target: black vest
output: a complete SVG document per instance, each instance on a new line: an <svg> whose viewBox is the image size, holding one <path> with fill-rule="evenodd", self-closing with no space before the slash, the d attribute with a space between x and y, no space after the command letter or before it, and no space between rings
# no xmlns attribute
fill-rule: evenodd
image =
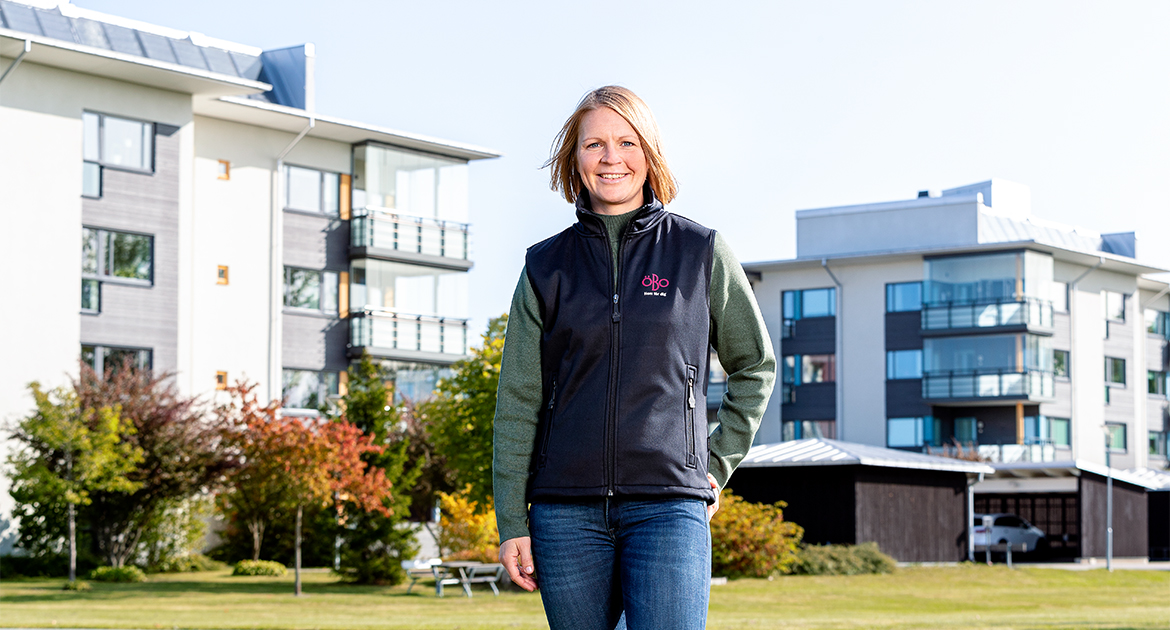
<svg viewBox="0 0 1170 630"><path fill-rule="evenodd" d="M588 195L583 191L578 201L577 224L527 250L526 272L538 300L543 324L541 347L543 401L527 490L529 502L613 496L658 498L689 497L715 501L706 477L708 462L706 399L710 320L709 289L715 232L665 210L646 186L648 203L638 210L622 237L618 259L614 262L603 222L588 209ZM613 264L619 265L617 291L613 289Z"/></svg>

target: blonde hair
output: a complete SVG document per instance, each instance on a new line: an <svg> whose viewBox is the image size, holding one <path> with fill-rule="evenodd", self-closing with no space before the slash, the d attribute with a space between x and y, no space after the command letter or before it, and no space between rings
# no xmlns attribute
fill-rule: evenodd
<svg viewBox="0 0 1170 630"><path fill-rule="evenodd" d="M583 183L579 175L576 155L582 118L589 112L604 107L611 109L622 117L633 129L638 136L647 162L649 183L655 194L663 204L669 203L677 195L678 185L663 156L659 129L648 105L629 89L619 86L605 86L591 91L584 96L553 141L550 157L542 167L551 167L550 189L562 194L569 203L575 203L583 188Z"/></svg>

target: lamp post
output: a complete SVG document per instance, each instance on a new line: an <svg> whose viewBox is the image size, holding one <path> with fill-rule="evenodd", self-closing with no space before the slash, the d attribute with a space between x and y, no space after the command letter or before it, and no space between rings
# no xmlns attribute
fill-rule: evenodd
<svg viewBox="0 0 1170 630"><path fill-rule="evenodd" d="M1107 571L1112 572L1113 546L1113 478L1111 464L1111 434L1108 425L1104 425L1105 443L1105 461L1107 469L1107 485L1106 528L1106 565Z"/></svg>

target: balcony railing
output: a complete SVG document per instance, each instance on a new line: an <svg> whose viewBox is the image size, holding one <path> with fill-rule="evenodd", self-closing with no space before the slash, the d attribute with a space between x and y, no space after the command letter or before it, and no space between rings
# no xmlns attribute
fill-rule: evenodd
<svg viewBox="0 0 1170 630"><path fill-rule="evenodd" d="M970 459L973 452L977 454L979 459L986 462L1001 463L1032 462L1047 462L1056 461L1058 457L1065 460L1069 457L1067 447L1060 447L1064 452L1058 453L1058 447L1050 440L1029 440L1024 444L968 444L964 446L945 445L941 446L924 447L923 451L927 454L946 457L954 457Z"/></svg>
<svg viewBox="0 0 1170 630"><path fill-rule="evenodd" d="M1047 398L1054 398L1054 374L1050 371L1005 369L1007 370L971 370L927 373L923 375L923 399L955 399L1008 397Z"/></svg>
<svg viewBox="0 0 1170 630"><path fill-rule="evenodd" d="M922 313L922 330L928 330L998 327L1005 326L1022 325L1052 328L1053 310L1051 301L1027 298L1021 301L1017 300L986 302L923 305Z"/></svg>
<svg viewBox="0 0 1170 630"><path fill-rule="evenodd" d="M382 249L468 260L470 255L469 224L399 214L375 208L355 209L355 216L351 223L351 246Z"/></svg>
<svg viewBox="0 0 1170 630"><path fill-rule="evenodd" d="M384 349L448 354L453 355L466 355L468 346L468 320L460 319L408 314L368 308L358 313L351 319L350 340L351 347L370 347Z"/></svg>

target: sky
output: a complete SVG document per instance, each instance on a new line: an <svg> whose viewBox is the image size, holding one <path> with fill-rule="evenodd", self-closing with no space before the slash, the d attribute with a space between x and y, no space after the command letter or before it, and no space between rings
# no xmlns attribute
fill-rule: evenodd
<svg viewBox="0 0 1170 630"><path fill-rule="evenodd" d="M564 229L574 220L571 206L549 189L548 170L541 170L553 138L584 92L606 84L623 84L647 100L662 130L666 157L680 184L680 193L669 209L722 232L741 262L792 258L795 254L794 210L912 198L920 190L949 188L999 177L1031 186L1033 215L1102 232L1138 231L1140 259L1170 269L1170 3L1162 1L917 1L693 2L684 0L577 3L507 1L201 0L193 3L146 0L74 0L85 8L268 49L313 42L316 46L317 108L321 113L495 149L504 156L471 165L471 216L475 266L470 273L472 326L481 332L488 318L507 311L526 247Z"/></svg>

